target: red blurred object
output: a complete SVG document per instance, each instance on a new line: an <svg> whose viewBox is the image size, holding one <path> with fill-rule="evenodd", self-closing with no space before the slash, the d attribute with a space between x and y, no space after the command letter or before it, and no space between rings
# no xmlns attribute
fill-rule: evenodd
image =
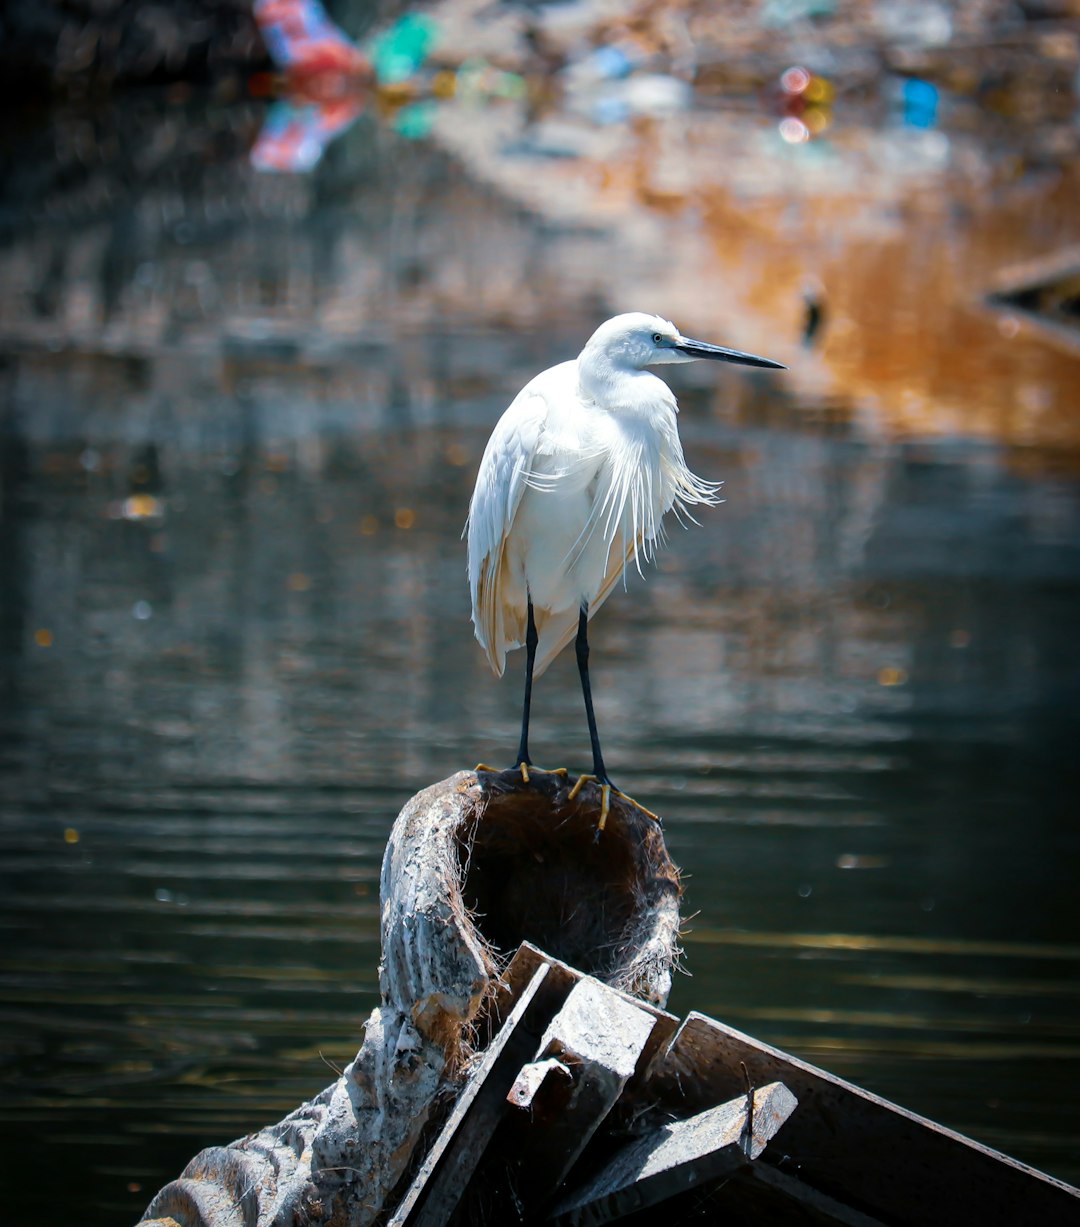
<svg viewBox="0 0 1080 1227"><path fill-rule="evenodd" d="M305 173L318 163L327 145L350 126L367 102L365 87L373 76L369 59L329 17L319 0L255 0L254 14L276 68L282 73L285 97L272 106L250 156L254 166L261 170ZM249 82L250 93L257 97L275 93L275 76L257 73Z"/></svg>
<svg viewBox="0 0 1080 1227"><path fill-rule="evenodd" d="M789 68L781 75L780 84L785 93L789 95L800 95L804 94L812 79L811 74L804 68L800 66L794 66Z"/></svg>
<svg viewBox="0 0 1080 1227"><path fill-rule="evenodd" d="M330 18L318 0L255 0L254 14L274 63L288 74L290 79L329 75L346 78L370 75L370 62L364 54Z"/></svg>

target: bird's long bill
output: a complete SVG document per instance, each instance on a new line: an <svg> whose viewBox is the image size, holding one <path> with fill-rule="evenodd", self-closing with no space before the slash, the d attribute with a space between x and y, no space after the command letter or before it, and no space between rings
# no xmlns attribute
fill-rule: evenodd
<svg viewBox="0 0 1080 1227"><path fill-rule="evenodd" d="M674 348L695 359L714 359L739 364L774 369L787 369L784 364L748 353L700 341L684 338L675 344Z"/></svg>

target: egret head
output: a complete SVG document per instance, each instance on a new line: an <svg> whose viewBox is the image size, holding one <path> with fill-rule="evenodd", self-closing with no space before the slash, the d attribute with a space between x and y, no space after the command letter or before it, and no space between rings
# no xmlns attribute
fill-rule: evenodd
<svg viewBox="0 0 1080 1227"><path fill-rule="evenodd" d="M583 352L601 353L613 366L639 370L652 365L710 359L767 368L784 369L783 364L748 353L690 339L682 335L673 323L655 315L633 312L613 317L600 326L590 339Z"/></svg>

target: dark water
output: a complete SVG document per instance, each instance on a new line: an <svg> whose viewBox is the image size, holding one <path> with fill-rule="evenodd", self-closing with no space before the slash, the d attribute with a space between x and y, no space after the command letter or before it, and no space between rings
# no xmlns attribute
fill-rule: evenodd
<svg viewBox="0 0 1080 1227"><path fill-rule="evenodd" d="M68 1193L49 1192L49 1212L100 1224L129 1221L194 1152L273 1120L322 1087L354 1053L377 992L378 866L396 810L417 789L475 761L508 761L516 742L519 661L496 682L470 635L460 531L489 426L527 375L574 352L599 318L634 305L676 314L684 329L775 354L794 368L783 378L695 370L680 381L685 448L696 472L725 480L726 502L673 542L647 580L615 594L594 625L594 685L608 765L623 787L664 814L671 852L686 874L686 965L670 1007L703 1010L1062 1177L1079 1180L1080 954L1077 709L1080 698L1080 457L1072 447L1077 357L1026 328L1004 356L998 320L976 304L991 377L954 389L935 430L911 421L841 352L799 350L797 331L750 312L719 334L711 285L628 301L627 272L657 259L612 225L556 226L509 203L434 144L411 144L366 116L307 179L258 177L245 162L259 112L140 102L118 116L60 115L27 127L9 153L2 268L2 866L0 982L4 1196L12 1221L30 1221L62 1158ZM541 764L585 768L589 754L572 659L564 658L537 684L532 748ZM995 408L1003 363L1040 414L1061 425L1023 442ZM1023 184L1047 245L1074 238L1042 199L1076 167ZM885 303L920 292L903 260L878 274ZM933 241L956 251L972 223L959 211L939 215ZM769 276L766 263L727 269L733 287Z"/></svg>

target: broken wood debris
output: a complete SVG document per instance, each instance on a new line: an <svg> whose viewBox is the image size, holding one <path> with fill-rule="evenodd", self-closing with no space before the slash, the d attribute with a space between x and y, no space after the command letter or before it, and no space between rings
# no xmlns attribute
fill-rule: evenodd
<svg viewBox="0 0 1080 1227"><path fill-rule="evenodd" d="M1080 1222L1080 1192L694 1012L681 1025L671 1014L621 993L524 943L505 972L492 1004L493 1048L525 1056L514 1069L485 1053L393 1216L390 1227L487 1222L551 1223L561 1227L589 1227L620 1220L637 1223L636 1214L662 1204L674 1207L692 1193L736 1221L758 1213L757 1221L827 1223L872 1227L876 1224L1013 1224L1021 1221ZM547 979L547 1018L540 1023L536 1007L521 1009L542 975Z"/></svg>
<svg viewBox="0 0 1080 1227"><path fill-rule="evenodd" d="M649 1041L658 1027L666 1040L672 1036L673 1017L553 960L525 944L510 965L499 1004L506 1016L390 1221L389 1227L431 1227L453 1221L461 1203L500 1192L486 1187L509 1175L517 1221L552 1221L567 1225L608 1222L701 1184L718 1179L755 1160L797 1105L791 1093L779 1082L755 1089L751 1108L746 1096L679 1119L667 1119L628 1140L617 1131L599 1137L605 1127L622 1119L614 1110L641 1069L654 1065L661 1050ZM559 1002L539 1037L529 1029L530 1012L522 1003L535 1000L537 981L546 976L563 990L548 993L548 1003ZM524 1051L531 1042L532 1050L513 1076L505 1069L505 1053ZM510 1007L514 986L523 984L522 996Z"/></svg>
<svg viewBox="0 0 1080 1227"><path fill-rule="evenodd" d="M732 1175L748 1162L756 1158L798 1105L793 1095L780 1083L772 1083L753 1092L753 1123L746 1098L740 1098L664 1126L623 1148L614 1159L582 1188L562 1199L552 1210L551 1220L560 1227L582 1227L617 1220L629 1213L653 1206L693 1187ZM749 1148L743 1149L744 1136L750 1139Z"/></svg>

